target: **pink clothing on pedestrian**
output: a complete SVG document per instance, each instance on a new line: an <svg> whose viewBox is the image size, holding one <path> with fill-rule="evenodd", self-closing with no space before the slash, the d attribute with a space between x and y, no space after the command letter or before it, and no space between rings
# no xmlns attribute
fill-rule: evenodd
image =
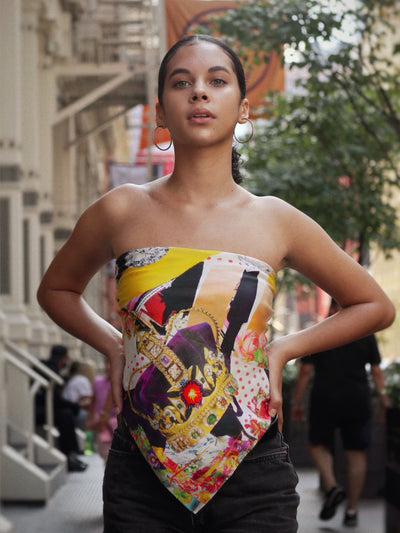
<svg viewBox="0 0 400 533"><path fill-rule="evenodd" d="M99 431L95 431L95 437L97 450L100 456L105 460L106 460L111 442L113 432L117 426L117 419L115 415L114 407L111 402L109 410L109 418L101 427ZM105 375L95 376L93 383L93 402L94 420L98 421L103 414L104 408L109 397L111 386L109 378Z"/></svg>

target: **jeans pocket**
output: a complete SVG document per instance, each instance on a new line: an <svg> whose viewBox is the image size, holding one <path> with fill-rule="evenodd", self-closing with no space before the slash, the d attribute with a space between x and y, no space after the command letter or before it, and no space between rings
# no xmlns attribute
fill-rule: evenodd
<svg viewBox="0 0 400 533"><path fill-rule="evenodd" d="M254 449L244 460L251 463L260 462L288 462L288 447L285 443L282 447L268 450L262 449Z"/></svg>

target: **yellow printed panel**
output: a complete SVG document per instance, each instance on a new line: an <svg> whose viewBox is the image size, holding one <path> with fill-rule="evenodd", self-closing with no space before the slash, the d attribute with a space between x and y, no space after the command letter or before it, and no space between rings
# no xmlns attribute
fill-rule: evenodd
<svg viewBox="0 0 400 533"><path fill-rule="evenodd" d="M138 295L178 276L187 270L208 257L220 253L219 251L211 250L200 250L188 248L175 248L171 247L163 257L154 263L135 267L128 267L123 273L118 283L117 296L117 300L121 310L128 301Z"/></svg>

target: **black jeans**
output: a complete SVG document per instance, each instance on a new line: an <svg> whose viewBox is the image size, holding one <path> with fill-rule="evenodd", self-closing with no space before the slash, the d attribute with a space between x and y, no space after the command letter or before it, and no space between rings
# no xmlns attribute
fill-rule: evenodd
<svg viewBox="0 0 400 533"><path fill-rule="evenodd" d="M222 487L206 506L196 514L191 513L161 484L135 445L126 428L122 424L115 431L106 466L103 487L104 513L104 533L295 533L298 528L296 517L299 498L295 488L299 479L288 456L288 449L275 422L270 430L239 466L233 475Z"/></svg>

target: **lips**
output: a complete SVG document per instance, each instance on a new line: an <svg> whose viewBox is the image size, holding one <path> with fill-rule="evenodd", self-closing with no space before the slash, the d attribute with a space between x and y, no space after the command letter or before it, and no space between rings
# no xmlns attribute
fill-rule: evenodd
<svg viewBox="0 0 400 533"><path fill-rule="evenodd" d="M214 116L209 110L202 108L200 109L196 109L192 111L188 117L189 120L197 121L201 121L208 120L214 118Z"/></svg>

